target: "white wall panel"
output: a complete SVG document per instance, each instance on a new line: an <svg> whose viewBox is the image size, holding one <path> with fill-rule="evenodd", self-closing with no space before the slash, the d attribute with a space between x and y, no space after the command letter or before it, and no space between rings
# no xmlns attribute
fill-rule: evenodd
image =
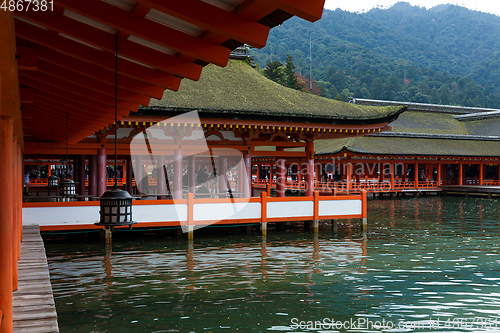
<svg viewBox="0 0 500 333"><path fill-rule="evenodd" d="M267 217L270 218L301 217L306 216L312 216L314 207L313 201L288 201L284 202L267 202Z"/></svg>

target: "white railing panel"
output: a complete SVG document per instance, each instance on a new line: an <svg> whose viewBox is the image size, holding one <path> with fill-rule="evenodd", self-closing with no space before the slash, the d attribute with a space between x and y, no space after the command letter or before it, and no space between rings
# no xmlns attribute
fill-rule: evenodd
<svg viewBox="0 0 500 333"><path fill-rule="evenodd" d="M217 220L219 221L231 219L250 219L261 218L261 203L252 202L248 203L207 203L199 204L195 203L193 209L193 221L212 221Z"/></svg>
<svg viewBox="0 0 500 333"><path fill-rule="evenodd" d="M169 205L162 204L164 205L133 205L132 217L133 221L138 222L166 222L187 221L187 204L167 204Z"/></svg>
<svg viewBox="0 0 500 333"><path fill-rule="evenodd" d="M311 201L295 201L273 202L267 202L267 217L271 218L302 217L313 216L314 208L314 203L311 199Z"/></svg>
<svg viewBox="0 0 500 333"><path fill-rule="evenodd" d="M42 226L49 225L79 225L92 224L98 222L100 218L99 214L100 208L99 206L77 206L73 207L31 207L22 209L23 216L22 217L23 225L38 225Z"/></svg>
<svg viewBox="0 0 500 333"><path fill-rule="evenodd" d="M319 216L346 215L353 215L362 214L362 200L320 200L319 203Z"/></svg>

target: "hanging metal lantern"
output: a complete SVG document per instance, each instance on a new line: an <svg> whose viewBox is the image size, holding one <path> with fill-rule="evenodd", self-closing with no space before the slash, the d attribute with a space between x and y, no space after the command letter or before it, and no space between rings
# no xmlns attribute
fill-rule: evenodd
<svg viewBox="0 0 500 333"><path fill-rule="evenodd" d="M59 185L59 194L64 197L68 197L75 196L76 194L76 186L73 180L69 179L64 179Z"/></svg>
<svg viewBox="0 0 500 333"><path fill-rule="evenodd" d="M115 189L107 191L100 197L100 222L94 225L107 226L116 226L131 225L137 223L132 221L132 201L133 197L126 191L115 188Z"/></svg>
<svg viewBox="0 0 500 333"><path fill-rule="evenodd" d="M52 174L52 175L48 177L48 186L51 187L57 187L59 184L59 178L56 176Z"/></svg>

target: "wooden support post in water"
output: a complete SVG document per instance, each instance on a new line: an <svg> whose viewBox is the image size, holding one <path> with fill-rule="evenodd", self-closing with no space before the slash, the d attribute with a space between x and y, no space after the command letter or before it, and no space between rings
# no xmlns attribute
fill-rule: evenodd
<svg viewBox="0 0 500 333"><path fill-rule="evenodd" d="M261 192L261 233L263 237L267 237L267 199L268 193L269 192L265 191ZM270 187L269 183L267 186Z"/></svg>
<svg viewBox="0 0 500 333"><path fill-rule="evenodd" d="M188 243L192 243L194 239L194 223L193 225L194 218L193 220L194 212L194 194L192 193L188 193L187 198L187 210L188 208L187 217L187 227Z"/></svg>
<svg viewBox="0 0 500 333"><path fill-rule="evenodd" d="M316 220L312 221L312 231L316 236L319 232L319 220Z"/></svg>
<svg viewBox="0 0 500 333"><path fill-rule="evenodd" d="M332 231L336 234L338 231L338 223L336 219L332 219L331 222L332 227Z"/></svg>
<svg viewBox="0 0 500 333"><path fill-rule="evenodd" d="M101 241L102 241L106 244L111 244L112 242L112 229L110 228L105 228L100 231L100 237Z"/></svg>
<svg viewBox="0 0 500 333"><path fill-rule="evenodd" d="M267 235L267 222L263 222L265 223L261 223L261 233L263 237L266 237Z"/></svg>
<svg viewBox="0 0 500 333"><path fill-rule="evenodd" d="M367 230L367 194L366 190L361 190L362 209L362 230L365 231Z"/></svg>

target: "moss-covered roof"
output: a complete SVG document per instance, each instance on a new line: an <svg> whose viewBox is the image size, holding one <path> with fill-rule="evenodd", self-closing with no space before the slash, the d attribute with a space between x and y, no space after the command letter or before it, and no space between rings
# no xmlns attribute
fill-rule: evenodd
<svg viewBox="0 0 500 333"><path fill-rule="evenodd" d="M399 116L399 118L390 124L393 127L392 132L413 133L442 134L464 135L468 134L463 122L458 121L453 118L453 114L410 111L406 111Z"/></svg>
<svg viewBox="0 0 500 333"><path fill-rule="evenodd" d="M387 119L393 120L405 107L398 106L380 107L351 104L312 95L284 87L266 78L244 61L230 60L228 66L223 68L212 65L206 66L198 82L183 80L180 88L177 92L166 90L161 100L151 99L149 107L139 109L143 111L148 110L179 111L197 110L201 113L211 113L231 115L237 117L242 114L256 116L274 116L286 118L318 119L331 123L339 123L356 121L360 123L381 122Z"/></svg>
<svg viewBox="0 0 500 333"><path fill-rule="evenodd" d="M393 137L372 137L368 136L342 139L326 140L319 140L315 141L315 148L316 154L333 154L341 152L345 150L350 152L362 154L385 155L411 155L434 156L464 156L487 157L496 157L500 156L500 141L494 141L465 140L443 139L431 139L415 138Z"/></svg>
<svg viewBox="0 0 500 333"><path fill-rule="evenodd" d="M466 128L467 132L471 135L494 136L500 136L500 118L494 118L490 119L486 119L470 121L464 121L460 123Z"/></svg>

